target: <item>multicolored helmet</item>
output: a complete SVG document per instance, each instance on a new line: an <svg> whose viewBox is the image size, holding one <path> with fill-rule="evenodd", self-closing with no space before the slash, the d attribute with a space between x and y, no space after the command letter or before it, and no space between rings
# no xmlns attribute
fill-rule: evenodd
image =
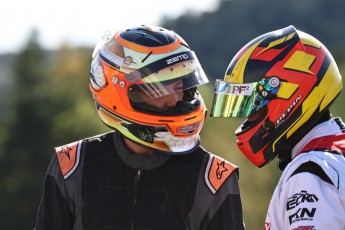
<svg viewBox="0 0 345 230"><path fill-rule="evenodd" d="M291 149L310 129L316 125L325 112L342 90L342 79L337 66L331 54L323 44L312 36L290 26L282 29L264 34L256 38L243 47L232 60L227 69L224 80L217 80L211 110L211 117L243 117L247 118L235 132L239 149L254 165L261 167L265 165L277 156L281 159L288 159L291 155Z"/></svg>
<svg viewBox="0 0 345 230"><path fill-rule="evenodd" d="M199 133L203 125L206 113L206 108L203 100L196 87L209 82L195 54L181 37L175 33L160 27L150 26L140 26L118 31L110 30L104 33L100 41L96 46L92 56L90 86L98 113L102 121L108 126L119 131L122 135L138 144L162 153L179 154L189 153L199 145ZM175 102L176 106L163 109L155 107L155 100L177 94L181 95Z"/></svg>

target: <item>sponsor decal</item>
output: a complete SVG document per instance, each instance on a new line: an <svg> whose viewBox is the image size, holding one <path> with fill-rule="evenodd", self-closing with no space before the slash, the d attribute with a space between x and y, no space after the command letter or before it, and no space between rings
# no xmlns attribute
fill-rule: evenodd
<svg viewBox="0 0 345 230"><path fill-rule="evenodd" d="M227 89L227 93L236 94L243 94L241 93L245 94L245 92L249 90L249 86L245 85L229 85L229 87Z"/></svg>
<svg viewBox="0 0 345 230"><path fill-rule="evenodd" d="M186 54L183 54L176 56L172 58L166 60L166 63L169 65L174 64L176 62L187 60L189 59L189 56Z"/></svg>
<svg viewBox="0 0 345 230"><path fill-rule="evenodd" d="M200 122L198 122L185 126L177 128L177 132L179 133L183 133L186 134L194 132L196 129L200 127Z"/></svg>
<svg viewBox="0 0 345 230"><path fill-rule="evenodd" d="M80 155L80 150L79 145L82 141L78 142L74 142L70 144L55 148L56 154L61 171L64 177L64 179L66 179L74 172L77 167L79 163Z"/></svg>
<svg viewBox="0 0 345 230"><path fill-rule="evenodd" d="M221 186L225 181L237 167L229 162L228 162L221 158L213 155L211 155L210 159L209 159L205 173L205 180L207 185L212 193L215 194L216 192Z"/></svg>
<svg viewBox="0 0 345 230"><path fill-rule="evenodd" d="M238 95L249 96L252 94L254 85L253 83L245 84L233 84L221 81L219 81L217 82L219 90L218 89L217 93L226 94Z"/></svg>
<svg viewBox="0 0 345 230"><path fill-rule="evenodd" d="M57 152L58 155L63 154L65 154L68 159L70 160L70 151L74 150L73 149L67 145L65 146L60 147L60 150L58 151Z"/></svg>
<svg viewBox="0 0 345 230"><path fill-rule="evenodd" d="M299 208L295 213L289 216L289 219L290 225L295 222L300 221L312 221L316 211L316 208L309 209L307 208Z"/></svg>
<svg viewBox="0 0 345 230"><path fill-rule="evenodd" d="M319 199L318 198L316 195L307 193L307 191L303 190L299 193L297 193L292 196L293 197L288 198L287 204L286 206L286 210L290 210L296 207L300 204L306 202L311 203L318 202Z"/></svg>
<svg viewBox="0 0 345 230"><path fill-rule="evenodd" d="M281 124L290 113L295 107L301 98L301 95L299 95L288 108L276 121L277 126Z"/></svg>
<svg viewBox="0 0 345 230"><path fill-rule="evenodd" d="M141 73L139 71L135 71L131 73L130 73L125 76L126 80L132 83L140 80L141 78Z"/></svg>
<svg viewBox="0 0 345 230"><path fill-rule="evenodd" d="M127 56L124 58L123 65L128 66L130 66L133 62L134 64L133 59L131 56Z"/></svg>
<svg viewBox="0 0 345 230"><path fill-rule="evenodd" d="M293 209L297 207L301 204L310 203L315 203L319 200L317 196L313 194L309 194L307 191L303 190L299 193L297 193L287 199L286 208L287 211ZM298 221L313 220L316 210L316 208L298 208L293 214L289 216L289 220L290 224L291 224Z"/></svg>
<svg viewBox="0 0 345 230"><path fill-rule="evenodd" d="M220 162L222 163L217 163L217 167L216 174L217 179L222 179L222 176L224 172L228 171L228 170L225 165L225 161Z"/></svg>

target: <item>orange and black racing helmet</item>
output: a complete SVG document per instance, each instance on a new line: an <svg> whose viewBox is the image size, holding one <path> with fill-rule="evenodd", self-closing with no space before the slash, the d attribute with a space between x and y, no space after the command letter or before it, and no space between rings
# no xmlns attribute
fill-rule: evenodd
<svg viewBox="0 0 345 230"><path fill-rule="evenodd" d="M163 153L178 154L184 154L190 152L199 146L199 133L205 120L206 108L203 100L196 87L209 82L195 54L181 37L175 33L160 27L152 26L141 26L119 31L110 30L104 33L100 41L95 48L91 65L90 87L98 113L102 121L108 126L119 131L125 137L139 144ZM165 109L154 107L154 100L174 94L183 94L174 107Z"/></svg>
<svg viewBox="0 0 345 230"><path fill-rule="evenodd" d="M333 57L322 43L307 33L297 30L292 25L282 29L264 34L256 38L243 47L235 56L230 63L227 69L224 80L217 80L211 110L211 117L243 117L247 118L235 132L239 149L255 166L262 167L276 157L285 160L291 158L291 149L312 127L316 125L342 90L342 78Z"/></svg>

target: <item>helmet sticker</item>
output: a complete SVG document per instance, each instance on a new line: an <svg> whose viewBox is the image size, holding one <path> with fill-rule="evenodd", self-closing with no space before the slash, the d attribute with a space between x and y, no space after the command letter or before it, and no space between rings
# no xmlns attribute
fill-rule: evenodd
<svg viewBox="0 0 345 230"><path fill-rule="evenodd" d="M180 133L186 133L184 134L195 132L193 131L197 129L202 125L201 122L195 122L197 123L189 124L189 125L177 128L177 132Z"/></svg>
<svg viewBox="0 0 345 230"><path fill-rule="evenodd" d="M178 62L190 59L190 58L187 53L185 53L180 55L179 55L171 58L167 60L166 61L167 65L171 65L175 63L176 62Z"/></svg>
<svg viewBox="0 0 345 230"><path fill-rule="evenodd" d="M133 57L130 56L126 56L124 60L123 61L123 65L128 66L130 66L132 63L137 64L133 61Z"/></svg>
<svg viewBox="0 0 345 230"><path fill-rule="evenodd" d="M302 96L300 95L299 95L288 108L278 119L276 122L276 124L277 126L281 124L282 124L282 123L285 119L291 112L298 103Z"/></svg>
<svg viewBox="0 0 345 230"><path fill-rule="evenodd" d="M217 88L218 91L216 93L220 94L224 94L229 95L229 94L238 95L248 96L252 94L253 90L256 85L255 83L243 84L233 84L222 81L218 81L217 83L219 84Z"/></svg>
<svg viewBox="0 0 345 230"><path fill-rule="evenodd" d="M134 82L139 81L141 78L141 73L139 71L135 71L131 73L130 73L125 76L126 80L133 83Z"/></svg>

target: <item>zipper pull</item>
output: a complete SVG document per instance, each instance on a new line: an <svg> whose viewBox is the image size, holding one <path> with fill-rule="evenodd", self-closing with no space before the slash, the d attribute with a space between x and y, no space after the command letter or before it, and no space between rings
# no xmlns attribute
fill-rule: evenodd
<svg viewBox="0 0 345 230"><path fill-rule="evenodd" d="M137 172L137 173L134 180L134 184L137 185L139 182L141 175L141 171L140 168Z"/></svg>

